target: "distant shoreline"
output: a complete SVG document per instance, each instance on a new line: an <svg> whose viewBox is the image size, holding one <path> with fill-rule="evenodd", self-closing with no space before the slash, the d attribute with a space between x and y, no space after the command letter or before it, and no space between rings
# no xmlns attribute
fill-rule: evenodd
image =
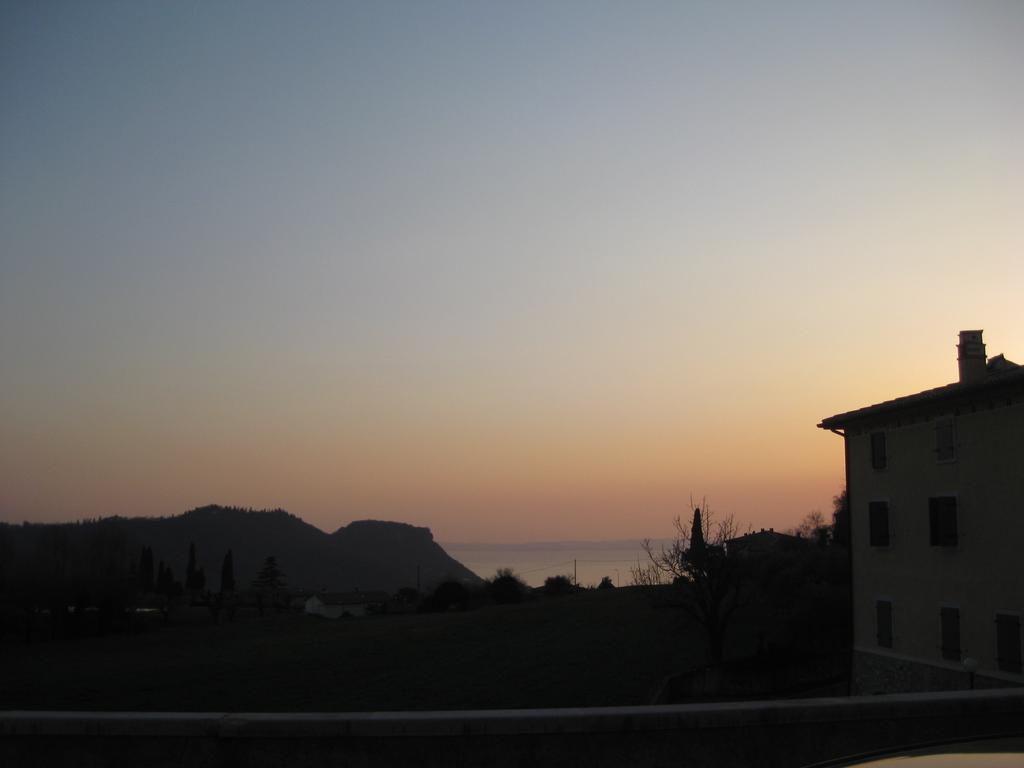
<svg viewBox="0 0 1024 768"><path fill-rule="evenodd" d="M633 568L647 562L647 555L642 546L642 539L619 539L602 541L544 541L514 544L494 543L471 544L465 543L439 544L448 554L474 573L485 579L493 575L499 570L509 568L532 587L542 586L548 577L562 575L573 577L583 586L596 586L607 575L616 587L631 584ZM650 540L655 550L660 550L670 539Z"/></svg>
<svg viewBox="0 0 1024 768"><path fill-rule="evenodd" d="M496 551L525 550L589 550L635 548L641 547L644 538L630 539L598 540L563 540L509 543L491 542L437 542L446 550L466 549ZM672 540L668 538L656 539L651 537L650 541L656 545Z"/></svg>

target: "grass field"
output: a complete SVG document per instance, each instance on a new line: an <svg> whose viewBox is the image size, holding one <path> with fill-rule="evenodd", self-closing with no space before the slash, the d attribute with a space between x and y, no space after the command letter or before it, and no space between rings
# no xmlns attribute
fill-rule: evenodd
<svg viewBox="0 0 1024 768"><path fill-rule="evenodd" d="M269 617L241 616L232 624L213 625L199 613L180 617L179 623L138 634L24 645L8 638L1 647L0 709L176 710L181 711L339 711L590 706L649 703L664 677L705 662L704 643L699 629L685 624L680 613L639 589L597 591L458 613L385 616L334 622L296 613Z"/></svg>

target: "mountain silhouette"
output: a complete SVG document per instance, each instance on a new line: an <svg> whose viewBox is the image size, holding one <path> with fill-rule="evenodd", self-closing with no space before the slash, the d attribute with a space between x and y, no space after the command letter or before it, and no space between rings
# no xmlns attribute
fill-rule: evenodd
<svg viewBox="0 0 1024 768"><path fill-rule="evenodd" d="M469 582L479 582L479 577L449 555L434 541L430 529L402 523L370 520L355 521L328 534L283 510L257 511L211 505L170 517L109 518L65 524L27 524L20 526L1 526L8 546L23 558L50 547L48 540L60 539L72 560L87 557L99 535L117 542L117 549L129 557L137 558L143 546L152 547L154 562L161 561L173 568L176 577L183 578L190 545L195 543L197 567L205 568L207 587L217 590L222 559L229 549L233 552L234 574L239 589L247 588L267 556L274 555L292 590L383 590L391 592L403 587L420 585L425 589L447 579Z"/></svg>

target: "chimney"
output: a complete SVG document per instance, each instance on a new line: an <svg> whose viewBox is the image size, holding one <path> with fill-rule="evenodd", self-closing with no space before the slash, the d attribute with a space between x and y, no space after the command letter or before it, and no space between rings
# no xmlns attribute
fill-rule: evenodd
<svg viewBox="0 0 1024 768"><path fill-rule="evenodd" d="M963 384L968 384L983 380L986 374L986 350L982 338L983 330L959 331L958 357L959 381Z"/></svg>

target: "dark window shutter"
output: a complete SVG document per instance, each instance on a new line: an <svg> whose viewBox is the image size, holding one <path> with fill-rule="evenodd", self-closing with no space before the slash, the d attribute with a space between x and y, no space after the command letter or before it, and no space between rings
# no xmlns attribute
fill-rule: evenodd
<svg viewBox="0 0 1024 768"><path fill-rule="evenodd" d="M869 502L869 542L871 546L888 546L890 542L888 506L887 502Z"/></svg>
<svg viewBox="0 0 1024 768"><path fill-rule="evenodd" d="M1020 673L1022 668L1021 653L1020 618L1014 615L1004 614L997 614L996 621L997 643L997 661L999 670Z"/></svg>
<svg viewBox="0 0 1024 768"><path fill-rule="evenodd" d="M893 644L892 621L892 604L888 601L876 601L876 614L877 634L878 646L891 648Z"/></svg>
<svg viewBox="0 0 1024 768"><path fill-rule="evenodd" d="M931 497L929 501L929 522L930 544L934 546L956 546L958 542L957 497Z"/></svg>
<svg viewBox="0 0 1024 768"><path fill-rule="evenodd" d="M943 542L941 543L945 546L956 546L958 542L957 517L956 497L944 497L942 500L941 525Z"/></svg>
<svg viewBox="0 0 1024 768"><path fill-rule="evenodd" d="M958 608L941 608L940 612L941 622L941 643L942 657L946 659L959 661L961 657L960 638L960 617Z"/></svg>
<svg viewBox="0 0 1024 768"><path fill-rule="evenodd" d="M939 546L941 543L940 530L940 507L938 498L929 498L929 520L930 546Z"/></svg>

